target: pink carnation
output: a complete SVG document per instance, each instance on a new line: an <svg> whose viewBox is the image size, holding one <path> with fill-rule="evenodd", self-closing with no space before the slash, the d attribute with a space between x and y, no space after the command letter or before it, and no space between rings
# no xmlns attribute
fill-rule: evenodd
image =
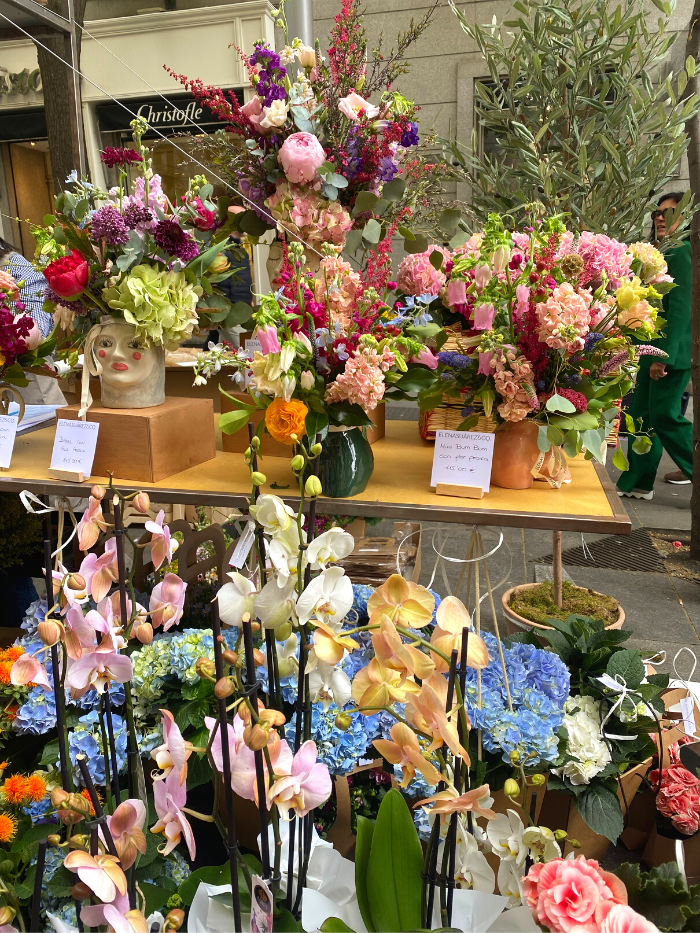
<svg viewBox="0 0 700 933"><path fill-rule="evenodd" d="M547 300L537 304L537 316L540 327L538 335L540 340L555 349L564 348L572 351L583 348L583 339L588 332L590 320L590 295L586 292L574 289L570 283L565 283L555 288Z"/></svg>
<svg viewBox="0 0 700 933"><path fill-rule="evenodd" d="M332 402L346 400L354 404L358 404L366 411L374 410L383 397L386 385L383 374L395 363L394 355L385 347L381 355L374 349L365 347L354 351L352 355L346 362L345 369L327 389L325 399Z"/></svg>
<svg viewBox="0 0 700 933"><path fill-rule="evenodd" d="M431 265L429 257L434 250L441 252L446 262L452 257L447 249L437 246L430 246L426 252L408 255L401 262L397 276L397 285L406 295L417 296L424 294L437 295L446 282L446 274L441 270L437 270Z"/></svg>
<svg viewBox="0 0 700 933"><path fill-rule="evenodd" d="M303 132L297 132L289 136L284 142L278 154L278 159L288 180L296 184L309 184L315 181L318 176L318 170L326 160L325 152L316 136L311 133Z"/></svg>
<svg viewBox="0 0 700 933"><path fill-rule="evenodd" d="M633 256L628 252L626 244L622 243L603 234L595 234L585 231L580 234L577 246L577 252L585 260L587 273L586 280L581 282L582 286L590 283L595 285L600 284L604 271L613 288L619 287L623 278L629 277Z"/></svg>

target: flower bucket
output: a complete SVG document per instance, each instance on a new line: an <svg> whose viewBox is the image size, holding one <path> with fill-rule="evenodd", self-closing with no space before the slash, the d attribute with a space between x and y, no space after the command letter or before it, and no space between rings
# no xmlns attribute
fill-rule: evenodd
<svg viewBox="0 0 700 933"><path fill-rule="evenodd" d="M531 421L524 420L517 422L505 422L496 430L495 435L491 479L493 484L502 488L517 489L526 489L531 487L534 481L533 470L540 454L537 439L539 430L538 425Z"/></svg>
<svg viewBox="0 0 700 933"><path fill-rule="evenodd" d="M361 428L335 428L331 427L323 444L323 449L320 459L320 477L324 496L335 498L346 498L362 493L366 489L374 468L374 457L368 440Z"/></svg>
<svg viewBox="0 0 700 933"><path fill-rule="evenodd" d="M524 584L511 588L502 595L502 605L508 634L513 634L519 631L532 631L544 647L548 647L549 642L539 633L550 630L548 626L527 619L511 609L510 603L515 596L524 590L540 585L534 582L533 584ZM625 619L625 613L622 607L618 604L618 616L617 620L608 625L608 629L621 629ZM582 586L575 589L586 590ZM595 595L604 595L593 591Z"/></svg>

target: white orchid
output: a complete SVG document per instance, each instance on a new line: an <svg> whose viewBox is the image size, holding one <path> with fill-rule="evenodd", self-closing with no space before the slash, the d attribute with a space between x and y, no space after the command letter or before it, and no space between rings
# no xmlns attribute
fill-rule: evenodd
<svg viewBox="0 0 700 933"><path fill-rule="evenodd" d="M327 564L343 559L353 552L355 542L354 537L340 528L331 528L314 539L309 546L307 554L313 570L325 569Z"/></svg>
<svg viewBox="0 0 700 933"><path fill-rule="evenodd" d="M498 814L495 819L489 821L486 828L487 839L496 855L502 860L515 861L517 865L522 865L528 853L527 847L523 841L524 824L517 813L509 808L506 814Z"/></svg>
<svg viewBox="0 0 700 933"><path fill-rule="evenodd" d="M222 623L233 626L241 626L243 615L247 613L252 617L254 613L254 605L256 588L253 582L238 572L232 572L227 574L231 582L225 583L218 592L216 597L219 605L219 615Z"/></svg>
<svg viewBox="0 0 700 933"><path fill-rule="evenodd" d="M297 577L299 550L300 543L298 526L293 522L287 529L276 534L268 544L268 556L279 577L279 586L286 582L291 577ZM302 559L302 573L308 561L305 553ZM306 533L302 528L302 535L303 543L306 543Z"/></svg>
<svg viewBox="0 0 700 933"><path fill-rule="evenodd" d="M533 826L525 830L522 836L522 841L529 849L533 858L538 861L546 862L561 857L561 851L559 846L551 829L547 827L539 827Z"/></svg>
<svg viewBox="0 0 700 933"><path fill-rule="evenodd" d="M276 629L293 619L294 607L294 581L290 578L280 586L276 579L269 580L255 598L254 610L257 617L266 629Z"/></svg>
<svg viewBox="0 0 700 933"><path fill-rule="evenodd" d="M287 531L296 518L295 512L278 497L270 494L263 494L258 498L257 502L249 507L250 514L262 526L265 533L272 536Z"/></svg>
<svg viewBox="0 0 700 933"><path fill-rule="evenodd" d="M455 880L463 887L488 894L493 894L495 887L495 874L484 855L480 850L477 842L473 835L466 831L459 823L458 828L458 834L456 850L456 861Z"/></svg>
<svg viewBox="0 0 700 933"><path fill-rule="evenodd" d="M317 659L315 667L309 675L309 686L312 703L320 702L323 706L325 713L334 701L340 710L351 700L351 681L345 672L327 663Z"/></svg>
<svg viewBox="0 0 700 933"><path fill-rule="evenodd" d="M352 607L353 601L352 583L341 567L332 567L323 571L314 579L310 583L298 598L296 606L297 615L300 623L304 624L314 617L329 624L338 623L343 620Z"/></svg>
<svg viewBox="0 0 700 933"><path fill-rule="evenodd" d="M524 869L525 865L518 866L514 860L501 860L498 871L497 879L499 891L502 896L508 897L507 909L513 908L519 906L522 902L522 879L525 873Z"/></svg>
<svg viewBox="0 0 700 933"><path fill-rule="evenodd" d="M291 676L298 672L299 664L296 654L298 646L298 636L293 632L283 643L277 642L275 644L278 660L278 670L280 678ZM267 658L264 663L267 667Z"/></svg>

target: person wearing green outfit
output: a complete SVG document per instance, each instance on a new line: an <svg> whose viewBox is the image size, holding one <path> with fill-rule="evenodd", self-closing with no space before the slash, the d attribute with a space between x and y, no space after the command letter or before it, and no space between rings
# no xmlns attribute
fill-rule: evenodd
<svg viewBox="0 0 700 933"><path fill-rule="evenodd" d="M681 401L690 378L691 360L691 252L689 240L685 240L665 253L669 275L673 277L676 287L663 297L664 336L652 342L669 355L661 360L648 356L642 356L629 413L642 432L653 432L651 448L643 455L635 453L630 442L628 446L629 470L621 474L617 484L618 495L651 500L653 496L657 471L664 448L680 469L676 472L666 474L665 479L674 484L689 484L692 480L692 423L681 414ZM666 234L666 212L674 209L682 198L681 193L663 195L652 217L658 243ZM675 226L668 232L673 233Z"/></svg>

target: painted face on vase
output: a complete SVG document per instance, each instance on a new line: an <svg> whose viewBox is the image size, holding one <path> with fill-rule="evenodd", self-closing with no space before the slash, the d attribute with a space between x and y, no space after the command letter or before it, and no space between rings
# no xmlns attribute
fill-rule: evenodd
<svg viewBox="0 0 700 933"><path fill-rule="evenodd" d="M110 383L120 387L133 387L148 380L156 364L157 353L154 348L147 346L144 339L135 336L133 327L125 323L111 323L103 328L95 343L95 351L102 368L102 383Z"/></svg>

